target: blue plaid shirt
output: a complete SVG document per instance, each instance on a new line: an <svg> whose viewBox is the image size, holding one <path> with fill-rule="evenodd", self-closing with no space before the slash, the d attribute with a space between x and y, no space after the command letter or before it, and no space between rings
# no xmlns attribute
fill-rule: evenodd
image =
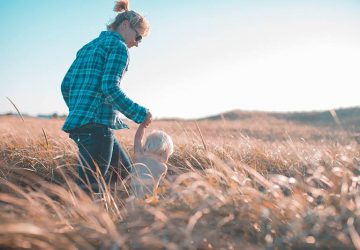
<svg viewBox="0 0 360 250"><path fill-rule="evenodd" d="M63 126L63 130L67 132L73 129L89 123L97 123L105 125L113 129L129 128L126 124L122 122L118 116L118 110L127 117L137 123L142 123L146 117L147 109L134 102L126 96L120 88L119 84L123 75L127 69L129 61L128 53L128 49L123 39L118 33L110 31L102 31L100 36L89 43L79 50L75 60L66 74L61 85L61 89L63 97L69 109L69 114Z"/></svg>

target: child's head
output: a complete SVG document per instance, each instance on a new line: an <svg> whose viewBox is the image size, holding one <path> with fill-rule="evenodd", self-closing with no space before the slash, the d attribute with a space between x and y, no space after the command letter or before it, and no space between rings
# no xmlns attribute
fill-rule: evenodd
<svg viewBox="0 0 360 250"><path fill-rule="evenodd" d="M147 137L145 141L144 148L144 152L155 154L163 158L165 162L167 161L170 156L173 152L174 148L172 140L170 136L164 132L159 130L153 130Z"/></svg>

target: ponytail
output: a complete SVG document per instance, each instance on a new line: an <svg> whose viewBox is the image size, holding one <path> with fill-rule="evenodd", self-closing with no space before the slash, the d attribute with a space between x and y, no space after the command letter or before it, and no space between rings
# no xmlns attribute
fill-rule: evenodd
<svg viewBox="0 0 360 250"><path fill-rule="evenodd" d="M139 27L144 31L143 36L146 36L149 30L149 25L146 19L141 15L134 11L130 10L129 9L129 1L127 0L119 0L115 2L114 11L118 13L115 19L111 24L107 25L107 29L112 31L116 30L119 25L125 20L128 20L133 28Z"/></svg>
<svg viewBox="0 0 360 250"><path fill-rule="evenodd" d="M118 13L125 11L125 12L129 10L128 9L129 4L128 0L118 0L120 1L116 1L114 8L115 13L116 12L120 12Z"/></svg>

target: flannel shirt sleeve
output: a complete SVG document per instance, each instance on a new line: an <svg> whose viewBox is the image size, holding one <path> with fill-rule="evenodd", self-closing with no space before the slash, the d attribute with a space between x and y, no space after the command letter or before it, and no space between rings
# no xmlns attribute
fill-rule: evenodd
<svg viewBox="0 0 360 250"><path fill-rule="evenodd" d="M115 109L119 111L127 117L137 123L141 123L144 121L147 114L147 109L139 105L126 96L124 92L120 88L120 82L127 66L128 54L126 47L116 47L111 50L107 58L104 69L101 82L101 90L105 97L105 101L112 105Z"/></svg>

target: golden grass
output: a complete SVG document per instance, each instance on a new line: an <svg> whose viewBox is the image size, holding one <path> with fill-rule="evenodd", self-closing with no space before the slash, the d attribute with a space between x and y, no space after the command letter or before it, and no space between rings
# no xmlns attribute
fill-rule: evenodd
<svg viewBox="0 0 360 250"><path fill-rule="evenodd" d="M28 118L0 117L0 248L13 249L265 249L359 249L360 215L360 147L352 137L346 132L295 124L265 117L254 118L240 121L202 121L196 123L192 121L154 121L150 128L164 129L174 138L175 152L169 162L169 173L158 191L159 197L152 197L139 201L126 193L127 181L120 181L101 196L94 194L87 195L73 183L75 165L77 160L75 144L61 130L62 120L44 120ZM116 132L116 136L131 155L136 126L132 123L130 130Z"/></svg>

